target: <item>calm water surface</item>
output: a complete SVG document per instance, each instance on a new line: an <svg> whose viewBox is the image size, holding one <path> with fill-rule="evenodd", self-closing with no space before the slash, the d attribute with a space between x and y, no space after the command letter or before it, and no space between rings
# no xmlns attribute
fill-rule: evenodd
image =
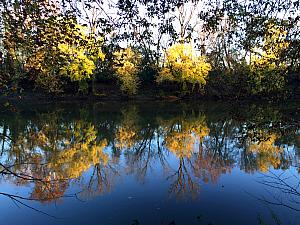
<svg viewBox="0 0 300 225"><path fill-rule="evenodd" d="M240 104L209 102L155 102L129 103L108 102L104 103L83 103L11 105L0 110L0 208L1 224L7 225L154 225L203 224L207 225L238 224L300 224L300 103L291 102L278 105L263 103Z"/></svg>

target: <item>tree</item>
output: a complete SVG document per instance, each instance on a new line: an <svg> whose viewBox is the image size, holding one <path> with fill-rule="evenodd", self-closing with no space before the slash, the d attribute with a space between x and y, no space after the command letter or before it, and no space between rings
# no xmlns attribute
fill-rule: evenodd
<svg viewBox="0 0 300 225"><path fill-rule="evenodd" d="M186 84L192 84L193 89L197 84L201 89L206 83L206 79L211 68L210 64L206 62L206 56L198 56L196 52L193 48L191 44L185 44L177 43L169 48L165 53L165 59L163 67L159 74L157 78L157 82L161 82L165 80L174 82L179 83L183 85L183 89L186 89Z"/></svg>
<svg viewBox="0 0 300 225"><path fill-rule="evenodd" d="M140 54L138 53L130 47L127 47L129 48L119 50L114 53L114 64L115 72L116 76L120 83L121 90L129 95L136 94L139 84L138 71L139 73L139 66L141 58Z"/></svg>
<svg viewBox="0 0 300 225"><path fill-rule="evenodd" d="M25 1L23 4L16 1L9 5L5 5L4 16L4 25L6 32L4 36L4 44L7 51L7 56L15 74L20 74L15 78L20 81L20 77L28 76L39 88L43 88L49 92L56 92L61 90L64 83L63 80L81 82L90 79L95 69L95 62L98 60L102 61L105 57L101 50L103 38L89 31L83 26L79 25L73 15L65 14L61 14L59 10L51 1L48 3L44 1Z"/></svg>
<svg viewBox="0 0 300 225"><path fill-rule="evenodd" d="M28 1L8 0L10 1L1 1L0 5L1 9L3 28L3 34L2 41L4 49L4 60L6 65L6 69L4 72L9 79L9 81L14 88L18 86L18 83L27 76L24 72L24 66L27 60L31 58L31 54L38 49L39 49L42 44L40 40L40 33L45 27L45 21L56 14L57 10L55 6L49 2L40 0Z"/></svg>
<svg viewBox="0 0 300 225"><path fill-rule="evenodd" d="M255 49L253 56L251 55L249 80L250 84L251 92L255 94L266 93L270 93L282 90L285 84L286 77L287 71L287 65L285 61L282 60L283 52L288 48L289 44L286 38L287 33L283 27L279 27L272 23L267 24L267 30L264 36L262 47L261 49Z"/></svg>
<svg viewBox="0 0 300 225"><path fill-rule="evenodd" d="M61 81L65 78L67 78L72 82L80 82L80 89L87 89L86 81L90 79L94 75L94 71L96 67L95 64L98 60L103 61L105 57L101 49L103 39L94 35L95 34L90 33L82 26L72 19L65 18L59 19L59 18L48 23L40 38L45 43L38 50L32 54L25 66L28 71L36 71L36 82L38 86L48 90L50 92L55 91L59 91L59 84L62 85ZM54 82L56 79L57 83Z"/></svg>

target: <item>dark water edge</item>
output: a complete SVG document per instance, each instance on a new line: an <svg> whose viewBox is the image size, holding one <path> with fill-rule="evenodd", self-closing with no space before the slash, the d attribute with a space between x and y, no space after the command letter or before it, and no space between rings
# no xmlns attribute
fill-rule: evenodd
<svg viewBox="0 0 300 225"><path fill-rule="evenodd" d="M11 199L1 196L0 214L7 225L28 224L59 224L63 225L72 224L129 224L167 224L297 224L300 218L297 203L300 199L299 191L300 145L300 103L296 101L279 101L275 103L264 101L237 102L233 101L102 101L80 100L48 102L34 100L20 103L12 102L5 106L0 107L1 131L5 128L10 131L6 133L15 143L8 141L1 159L2 164L13 165L16 160L24 163L39 159L33 167L16 167L15 172L42 177L55 173L67 179L67 183L58 183L60 188L51 191L61 190L53 199L46 199L38 182L23 182L10 176L3 176L0 183L0 192L20 195L24 197L39 197L39 201L27 202L29 206L42 212L38 212L25 206L17 207ZM64 158L59 154L70 151L65 140L80 144L83 139L77 133L92 127L96 137L95 142L106 141L104 152L109 158L107 163L93 164L89 155L83 155L83 161L91 164L80 169L76 166L70 171L66 168L73 166L72 162L80 163L75 156L71 161L61 162ZM292 192L292 198L281 190L267 185L270 181L277 184L281 175L296 192ZM101 185L88 189L94 171L99 169L104 175ZM257 143L267 144L275 135L277 140L268 145L269 150L258 147ZM255 152L249 152L243 147L252 142ZM184 145L198 135L202 137L192 145ZM279 195L284 202L275 202L271 192ZM186 140L180 149L174 141ZM126 131L129 136L119 137L120 131ZM35 141L38 134L43 134L39 143ZM81 147L75 150L77 155L84 151ZM58 147L60 151L54 151L49 146ZM78 196L66 197L78 192ZM45 162L50 163L50 167L44 166ZM107 184L105 177L110 179ZM293 174L293 179L287 179ZM44 135L48 141L44 142ZM75 174L71 173L80 170Z"/></svg>
<svg viewBox="0 0 300 225"><path fill-rule="evenodd" d="M9 92L0 94L0 102L4 102L6 101L18 103L34 101L51 102L63 102L86 101L174 101L178 100L185 101L233 101L245 103L259 101L270 101L274 102L287 101L296 101L300 100L300 93L296 92L285 92L266 95L252 95L248 93L242 93L242 95L237 96L235 92L225 95L220 93L219 95L200 92L191 93L179 91L170 91L146 86L141 88L140 93L129 96L121 92L118 87L111 85L107 85L101 84L94 93L66 92L67 93L49 93L37 90L33 91L29 90L23 90L22 92L18 93Z"/></svg>

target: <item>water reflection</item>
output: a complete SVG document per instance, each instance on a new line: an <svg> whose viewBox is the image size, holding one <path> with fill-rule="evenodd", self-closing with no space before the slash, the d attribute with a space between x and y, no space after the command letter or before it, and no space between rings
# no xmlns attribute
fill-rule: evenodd
<svg viewBox="0 0 300 225"><path fill-rule="evenodd" d="M120 105L119 103L101 103L95 104L68 105L25 107L20 106L14 113L2 112L0 129L1 147L1 160L0 171L3 182L10 182L18 186L33 184L30 196L18 196L28 199L46 202L56 201L67 196L66 191L73 183L77 183L81 189L77 196L81 199L88 199L98 195L107 193L117 187L115 182L127 174L132 174L139 182L144 183L157 167L161 167L162 175L169 183L168 195L178 198L197 198L201 191L201 187L207 183L217 183L221 175L231 173L234 167L250 174L258 171L265 173L271 168L276 169L287 170L292 167L299 169L300 126L297 106L293 105L289 108L276 106L251 104L246 106L234 105L217 106L208 103L202 104L161 103Z"/></svg>

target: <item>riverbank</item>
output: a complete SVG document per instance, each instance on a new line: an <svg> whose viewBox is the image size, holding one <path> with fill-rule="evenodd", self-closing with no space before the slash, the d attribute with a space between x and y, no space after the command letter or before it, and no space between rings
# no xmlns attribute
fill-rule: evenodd
<svg viewBox="0 0 300 225"><path fill-rule="evenodd" d="M138 101L136 102L152 101L222 101L247 102L264 101L278 102L290 100L300 100L300 93L288 94L281 94L265 96L237 95L234 92L230 95L215 94L195 92L182 91L167 87L155 88L151 85L143 85L138 93L130 96L122 93L116 85L106 84L96 84L93 93L68 92L58 93L49 93L38 90L26 90L11 92L2 92L0 95L0 99L1 105L9 103L34 103L38 104L39 102L43 103L52 102L76 102L87 101L91 102L106 101L108 102L113 101Z"/></svg>

